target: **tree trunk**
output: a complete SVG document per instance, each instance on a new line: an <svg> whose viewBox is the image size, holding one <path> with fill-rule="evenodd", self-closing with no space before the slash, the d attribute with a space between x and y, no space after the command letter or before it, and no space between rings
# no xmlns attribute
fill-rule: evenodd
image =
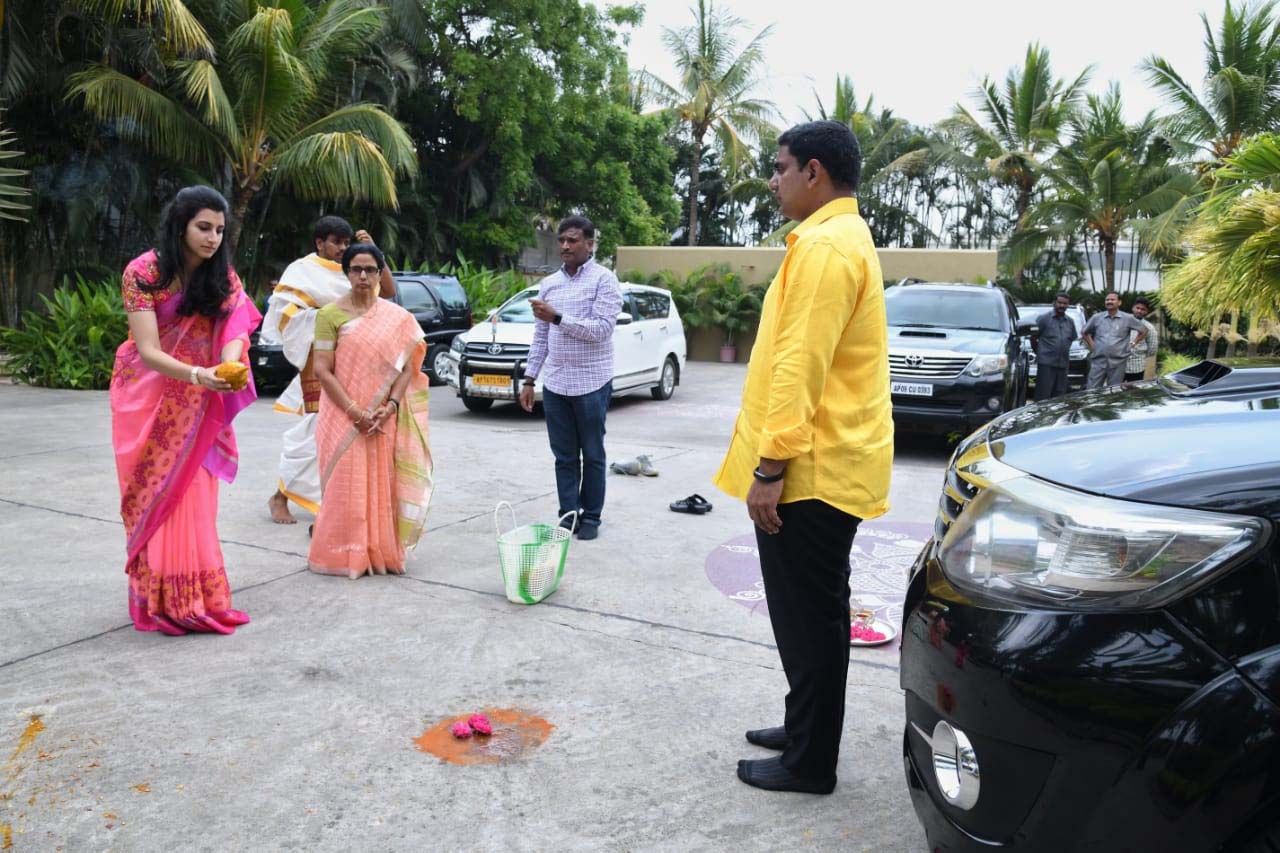
<svg viewBox="0 0 1280 853"><path fill-rule="evenodd" d="M1026 186L1019 186L1016 202L1016 210L1017 216L1014 228L1015 232L1020 231L1030 204L1031 188ZM1014 284L1015 290L1020 291L1024 282L1024 271L1020 269L1015 273Z"/></svg>
<svg viewBox="0 0 1280 853"><path fill-rule="evenodd" d="M227 226L224 238L227 244L229 260L234 263L238 247L238 243L243 227L245 215L253 198L256 194L256 189L250 184L237 181L232 206L230 221Z"/></svg>
<svg viewBox="0 0 1280 853"><path fill-rule="evenodd" d="M1100 236L1099 241L1104 254L1104 283L1108 292L1115 289L1115 261L1116 249L1114 240Z"/></svg>
<svg viewBox="0 0 1280 853"><path fill-rule="evenodd" d="M1227 358L1234 357L1237 343L1233 338L1237 331L1239 316L1239 310L1233 310L1230 314L1229 326L1225 356Z"/></svg>
<svg viewBox="0 0 1280 853"><path fill-rule="evenodd" d="M691 157L689 173L690 174L687 246L697 246L698 194L698 187L700 172L700 165L702 141L702 136L698 135L694 140L693 151Z"/></svg>
<svg viewBox="0 0 1280 853"><path fill-rule="evenodd" d="M1247 340L1246 356L1252 358L1257 356L1258 346L1261 337L1259 328L1260 324L1256 315L1250 318Z"/></svg>

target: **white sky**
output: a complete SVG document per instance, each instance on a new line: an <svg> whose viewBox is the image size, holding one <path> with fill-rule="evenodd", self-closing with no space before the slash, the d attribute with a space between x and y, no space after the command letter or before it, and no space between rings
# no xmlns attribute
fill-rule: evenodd
<svg viewBox="0 0 1280 853"><path fill-rule="evenodd" d="M829 106L837 74L851 75L860 102L873 93L877 104L916 124L927 125L946 117L959 100L971 107L970 95L985 74L1002 83L1008 68L1021 64L1028 42L1039 41L1048 48L1055 77L1073 79L1086 65L1095 64L1090 91L1102 92L1111 80L1119 82L1130 121L1162 106L1136 65L1152 52L1169 60L1181 75L1198 88L1204 72L1202 10L1216 31L1224 5L1206 0L987 0L983 3L930 0L864 2L860 0L721 0L725 9L749 23L739 34L743 43L766 25L775 25L766 47L770 62L762 95L774 100L787 123L803 120L802 109L816 114L815 88ZM674 69L661 42L662 28L685 26L693 21L692 0L645 0L645 24L631 34L629 58L632 69L645 67L667 81L675 81Z"/></svg>

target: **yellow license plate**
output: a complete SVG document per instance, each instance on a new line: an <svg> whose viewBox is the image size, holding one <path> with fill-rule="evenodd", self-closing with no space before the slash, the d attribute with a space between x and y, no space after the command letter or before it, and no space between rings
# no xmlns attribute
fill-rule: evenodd
<svg viewBox="0 0 1280 853"><path fill-rule="evenodd" d="M509 387L512 381L509 376L486 374L477 374L470 377L474 385L482 386L501 387Z"/></svg>

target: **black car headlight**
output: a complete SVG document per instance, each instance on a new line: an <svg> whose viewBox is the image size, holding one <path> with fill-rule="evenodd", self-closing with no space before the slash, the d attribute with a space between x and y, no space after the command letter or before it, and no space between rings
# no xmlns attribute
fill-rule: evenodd
<svg viewBox="0 0 1280 853"><path fill-rule="evenodd" d="M939 544L938 559L947 578L959 589L1019 606L1048 606L1065 609L1146 609L1164 606L1263 541L1268 530L1264 521L1249 517L1130 502L1091 495L1046 482L990 457L985 442L957 459L956 474L975 490Z"/></svg>

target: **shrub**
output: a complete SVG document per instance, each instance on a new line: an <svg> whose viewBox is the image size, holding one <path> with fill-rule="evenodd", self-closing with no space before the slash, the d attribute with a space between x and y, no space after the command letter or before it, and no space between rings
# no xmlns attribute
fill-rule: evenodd
<svg viewBox="0 0 1280 853"><path fill-rule="evenodd" d="M128 332L127 320L118 283L114 280L88 281L78 275L73 286L66 278L51 299L41 295L46 312L28 311L24 313L21 328L0 327L0 349L6 350L10 357L8 369L19 380L33 386L75 389L105 389L109 386L116 348L126 339Z"/></svg>
<svg viewBox="0 0 1280 853"><path fill-rule="evenodd" d="M496 308L512 296L529 286L528 280L516 270L494 270L474 264L459 252L456 261L437 266L427 263L420 264L417 268L419 272L427 272L456 276L467 295L475 317L483 317L492 309ZM415 268L406 260L399 269L411 269Z"/></svg>
<svg viewBox="0 0 1280 853"><path fill-rule="evenodd" d="M1175 352L1165 352L1160 355L1157 374L1160 375L1176 372L1199 362L1201 359L1198 357L1180 354Z"/></svg>

